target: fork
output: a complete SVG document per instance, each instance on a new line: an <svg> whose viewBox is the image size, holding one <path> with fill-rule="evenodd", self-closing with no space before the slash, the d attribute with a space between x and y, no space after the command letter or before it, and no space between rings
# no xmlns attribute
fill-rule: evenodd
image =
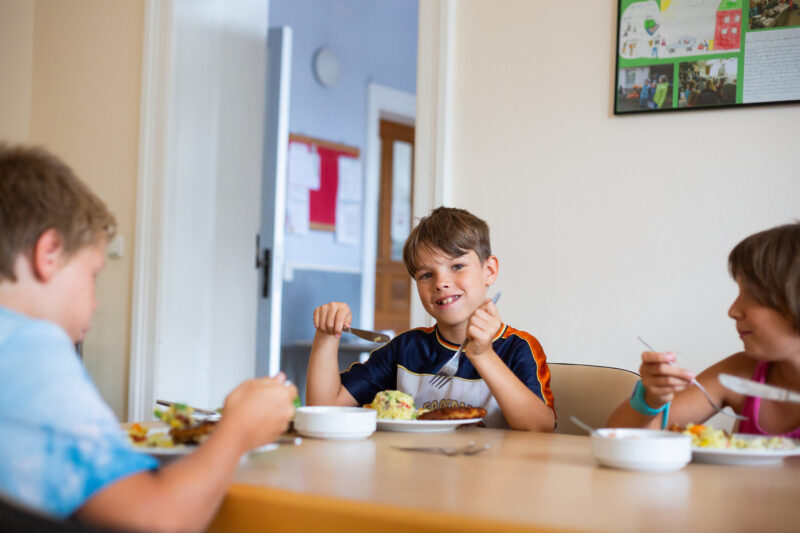
<svg viewBox="0 0 800 533"><path fill-rule="evenodd" d="M735 418L739 420L747 420L748 417L732 412L726 411L717 404L713 400L703 385L700 384L694 377L690 382L694 385L701 391L710 405L714 408L716 412L721 413L727 416ZM656 352L656 350L640 337L637 336L637 339L652 352ZM669 364L672 366L677 366L674 362L670 361Z"/></svg>
<svg viewBox="0 0 800 533"><path fill-rule="evenodd" d="M414 451L421 452L440 453L447 456L466 455L474 455L491 447L491 444L487 443L479 446L478 447L474 441L470 441L467 445L455 447L436 446L420 447L413 447L415 446L406 447L393 445L392 447L402 451Z"/></svg>
<svg viewBox="0 0 800 533"><path fill-rule="evenodd" d="M196 407L189 406L195 413L209 417L219 417L221 416L220 412L207 410ZM173 405L182 405L176 402L174 402L158 399L156 401L157 404L168 407ZM187 404L182 404L183 405Z"/></svg>
<svg viewBox="0 0 800 533"><path fill-rule="evenodd" d="M458 368L459 358L469 339L465 339L456 352L439 370L430 380L429 383L436 388L441 388L449 382L455 374ZM501 292L497 292L492 299L492 301L495 305L501 296Z"/></svg>

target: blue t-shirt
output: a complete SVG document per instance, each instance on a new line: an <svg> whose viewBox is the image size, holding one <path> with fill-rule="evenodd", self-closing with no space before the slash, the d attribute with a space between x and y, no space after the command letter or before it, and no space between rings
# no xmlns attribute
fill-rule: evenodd
<svg viewBox="0 0 800 533"><path fill-rule="evenodd" d="M60 517L69 516L97 491L127 475L157 467L157 460L135 450L129 444L114 414L104 402L79 359L67 334L59 327L49 322L32 319L0 306L0 436L0 492L11 499Z"/></svg>
<svg viewBox="0 0 800 533"><path fill-rule="evenodd" d="M454 354L458 346L443 338L436 327L412 329L401 334L385 345L373 351L365 363L356 363L340 374L342 384L360 405L372 402L376 393L386 390L399 390L413 396L417 408L434 409L443 407L460 406L484 407L488 412L484 420L488 427L508 428L508 424L488 386L466 356L460 358L458 369L453 379L440 389L430 385L430 379ZM544 351L536 338L528 333L503 325L492 343L492 347L500 358L522 382L548 406L554 409L554 401L550 385L550 375Z"/></svg>

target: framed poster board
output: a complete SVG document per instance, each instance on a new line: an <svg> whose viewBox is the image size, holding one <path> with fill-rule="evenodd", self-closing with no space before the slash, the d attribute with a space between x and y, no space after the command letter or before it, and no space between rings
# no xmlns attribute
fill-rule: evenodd
<svg viewBox="0 0 800 533"><path fill-rule="evenodd" d="M330 231L336 231L337 210L341 193L340 159L345 158L358 160L360 152L357 147L346 145L308 136L291 133L289 137L290 151L293 144L301 144L315 154L317 160L316 169L318 173L317 183L308 189L308 227L313 230ZM290 183L292 182L291 171L292 162L290 157Z"/></svg>
<svg viewBox="0 0 800 533"><path fill-rule="evenodd" d="M800 103L800 0L619 0L616 55L615 114L642 113L715 107L733 107L762 104Z"/></svg>

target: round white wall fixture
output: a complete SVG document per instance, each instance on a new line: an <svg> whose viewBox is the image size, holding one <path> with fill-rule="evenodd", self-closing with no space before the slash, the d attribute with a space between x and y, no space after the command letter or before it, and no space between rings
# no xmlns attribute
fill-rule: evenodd
<svg viewBox="0 0 800 533"><path fill-rule="evenodd" d="M330 87L336 84L340 77L341 71L339 59L335 52L328 48L322 47L316 51L313 60L313 71L318 82L325 87Z"/></svg>

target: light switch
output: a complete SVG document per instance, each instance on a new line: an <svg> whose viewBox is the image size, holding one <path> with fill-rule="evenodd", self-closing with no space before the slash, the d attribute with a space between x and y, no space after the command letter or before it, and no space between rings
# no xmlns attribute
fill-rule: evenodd
<svg viewBox="0 0 800 533"><path fill-rule="evenodd" d="M107 253L108 257L114 259L118 259L123 257L124 243L124 239L121 234L117 234L108 245Z"/></svg>

